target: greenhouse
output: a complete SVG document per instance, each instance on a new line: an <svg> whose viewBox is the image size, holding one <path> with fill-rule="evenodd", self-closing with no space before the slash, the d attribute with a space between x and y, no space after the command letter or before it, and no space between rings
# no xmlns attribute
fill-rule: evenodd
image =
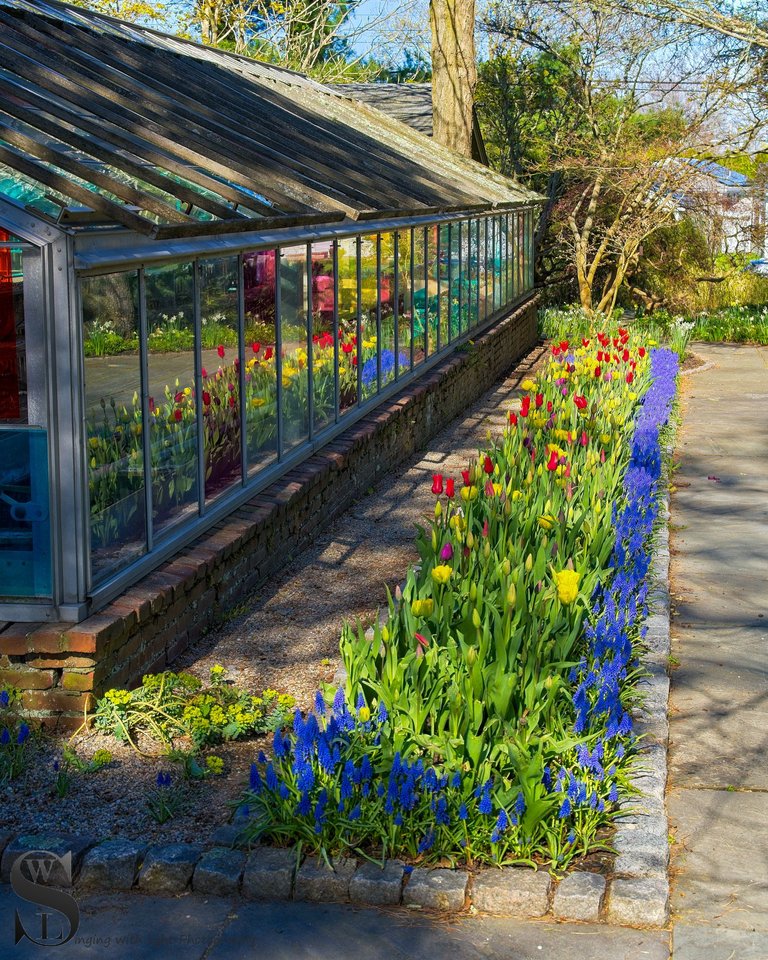
<svg viewBox="0 0 768 960"><path fill-rule="evenodd" d="M450 153L416 131L301 75L56 3L0 0L0 619L81 621L451 351L530 296L537 198L512 181Z"/></svg>

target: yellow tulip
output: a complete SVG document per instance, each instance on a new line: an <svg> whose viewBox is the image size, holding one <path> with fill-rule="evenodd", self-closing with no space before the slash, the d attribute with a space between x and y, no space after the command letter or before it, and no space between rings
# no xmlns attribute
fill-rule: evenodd
<svg viewBox="0 0 768 960"><path fill-rule="evenodd" d="M566 569L555 573L555 578L558 597L563 605L570 605L578 597L580 573Z"/></svg>
<svg viewBox="0 0 768 960"><path fill-rule="evenodd" d="M433 580L437 583L443 585L447 584L453 572L453 568L447 565L438 565L432 569L431 574Z"/></svg>
<svg viewBox="0 0 768 960"><path fill-rule="evenodd" d="M426 599L419 599L412 601L411 608L414 616L421 617L425 617L429 616L433 613L434 605L433 599L428 598Z"/></svg>

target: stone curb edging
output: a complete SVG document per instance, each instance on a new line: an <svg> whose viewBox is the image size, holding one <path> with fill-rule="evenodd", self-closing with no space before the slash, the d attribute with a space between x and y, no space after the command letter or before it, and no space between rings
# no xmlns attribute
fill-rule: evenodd
<svg viewBox="0 0 768 960"><path fill-rule="evenodd" d="M558 882L542 871L521 867L487 868L475 873L458 869L409 867L394 859L383 865L340 858L331 870L316 856L299 861L292 850L261 845L250 851L238 847L238 824L217 828L208 845L182 843L151 845L116 838L99 843L86 837L55 834L0 835L0 882L8 884L12 865L24 852L46 850L60 856L72 852L72 878L57 868L51 875L52 882L84 892L138 891L170 895L191 891L204 895L241 897L252 900L289 899L319 902L350 902L363 905L394 905L451 912L466 911L523 919L551 916L556 919L656 927L667 925L669 917L669 853L668 824L664 802L667 766L670 623L668 497L662 497L652 561L645 654L641 660L649 675L638 684L645 701L635 710L635 732L646 740L639 767L630 780L642 799L620 803L626 814L618 820L613 843L617 853L611 876L576 870Z"/></svg>

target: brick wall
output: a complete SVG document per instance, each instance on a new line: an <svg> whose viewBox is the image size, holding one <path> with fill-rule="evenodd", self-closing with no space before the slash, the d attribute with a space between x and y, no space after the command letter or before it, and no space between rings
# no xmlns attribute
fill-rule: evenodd
<svg viewBox="0 0 768 960"><path fill-rule="evenodd" d="M80 724L91 693L99 695L110 687L135 685L145 673L164 669L190 644L198 640L224 611L251 595L384 473L406 460L485 391L537 342L536 302L532 299L367 415L316 454L285 475L103 609L77 625L12 623L0 630L0 684L9 683L23 690L23 707L47 723L71 728Z"/></svg>

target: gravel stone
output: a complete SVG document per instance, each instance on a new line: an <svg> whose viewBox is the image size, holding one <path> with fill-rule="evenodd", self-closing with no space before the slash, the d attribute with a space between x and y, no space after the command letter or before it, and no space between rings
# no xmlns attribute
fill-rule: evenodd
<svg viewBox="0 0 768 960"><path fill-rule="evenodd" d="M195 892L218 896L230 896L237 893L246 862L246 856L245 852L225 847L216 847L203 854L196 866L193 874L192 887Z"/></svg>
<svg viewBox="0 0 768 960"><path fill-rule="evenodd" d="M78 885L82 888L102 891L123 890L131 889L135 881L139 863L147 848L146 845L122 839L111 839L100 844L88 851L84 858L80 873Z"/></svg>
<svg viewBox="0 0 768 960"><path fill-rule="evenodd" d="M606 888L606 879L599 874L584 872L574 872L563 879L556 888L553 901L553 913L556 918L594 922L599 919L600 911Z"/></svg>
<svg viewBox="0 0 768 960"><path fill-rule="evenodd" d="M425 907L446 911L458 911L464 907L468 882L468 873L462 870L414 868L403 892L403 904Z"/></svg>
<svg viewBox="0 0 768 960"><path fill-rule="evenodd" d="M471 895L473 904L480 911L494 915L521 917L540 917L545 915L549 908L550 878L546 873L528 869L511 867L499 869L489 869L477 875L474 881Z"/></svg>
<svg viewBox="0 0 768 960"><path fill-rule="evenodd" d="M245 898L258 900L290 899L296 865L296 855L292 850L268 847L258 849L251 854L247 861L242 880L242 891Z"/></svg>
<svg viewBox="0 0 768 960"><path fill-rule="evenodd" d="M180 843L176 844L158 845L149 847L139 876L139 888L147 892L160 893L179 893L184 891L190 883L195 866L201 855L202 849L201 845Z"/></svg>
<svg viewBox="0 0 768 960"><path fill-rule="evenodd" d="M77 874L78 869L85 853L96 842L91 838L51 832L52 833L23 834L12 839L5 847L0 865L0 882L9 883L12 865L18 857L29 851L46 851L63 858L67 853L72 853L71 868L71 878L67 877L64 869L59 863L55 862L46 884L64 887L71 886Z"/></svg>
<svg viewBox="0 0 768 960"><path fill-rule="evenodd" d="M350 883L349 890L350 899L354 902L377 905L386 905L399 904L402 896L402 887L404 872L404 865L398 860L387 860L384 865L383 869L376 864L368 861L364 862L357 870Z"/></svg>
<svg viewBox="0 0 768 960"><path fill-rule="evenodd" d="M350 883L357 867L357 860L340 857L333 862L333 870L329 869L324 861L316 857L308 857L296 874L295 899L300 900L320 902L333 902L346 901L349 896Z"/></svg>
<svg viewBox="0 0 768 960"><path fill-rule="evenodd" d="M606 918L609 922L631 926L665 926L669 918L669 885L667 879L616 879L610 882Z"/></svg>

